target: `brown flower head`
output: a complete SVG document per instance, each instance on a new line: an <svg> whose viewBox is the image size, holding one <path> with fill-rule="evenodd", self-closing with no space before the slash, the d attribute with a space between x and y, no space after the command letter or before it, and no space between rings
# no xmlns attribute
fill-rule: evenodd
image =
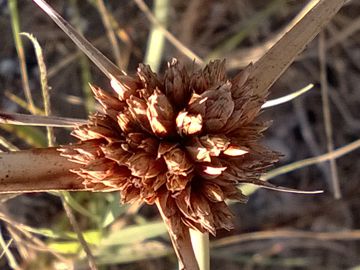
<svg viewBox="0 0 360 270"><path fill-rule="evenodd" d="M140 65L134 77L124 76L112 81L112 86L118 96L113 96L97 87L92 87L95 96L104 109L104 113L97 113L91 116L87 125L80 126L72 132L81 142L61 148L62 154L70 159L83 165L81 169L73 171L83 178L83 185L94 190L120 190L123 202L143 201L150 204L157 202L165 216L202 232L206 231L215 234L218 228L232 229L232 215L225 202L226 198L246 202L245 197L237 187L239 183L249 183L263 184L259 179L262 172L278 160L278 154L259 145L258 141L267 124L255 119L264 103L264 97L256 96L247 86L247 71L243 72L233 79L227 79L224 61L212 61L204 69L189 74L174 58L168 67L163 78L152 72L148 65Z"/></svg>

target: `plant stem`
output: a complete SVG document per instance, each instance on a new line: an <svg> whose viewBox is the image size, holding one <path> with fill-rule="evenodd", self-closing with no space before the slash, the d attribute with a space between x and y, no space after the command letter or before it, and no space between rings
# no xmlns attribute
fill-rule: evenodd
<svg viewBox="0 0 360 270"><path fill-rule="evenodd" d="M8 1L11 17L11 22L14 39L16 48L20 63L20 68L22 83L22 85L28 105L31 113L35 114L35 107L30 88L29 83L27 68L26 67L25 54L22 41L20 37L20 24L18 11L17 4L17 0L10 0Z"/></svg>
<svg viewBox="0 0 360 270"><path fill-rule="evenodd" d="M334 143L333 139L334 135L330 107L329 90L327 78L327 62L325 41L325 32L320 33L318 50L319 52L320 76L321 92L322 101L323 119L324 123L327 146L327 151L330 153L334 151ZM332 187L335 199L341 199L341 193L339 180L337 167L335 159L330 159L330 167Z"/></svg>
<svg viewBox="0 0 360 270"><path fill-rule="evenodd" d="M165 44L165 38L163 33L156 24L153 23L150 34L148 40L147 48L144 63L149 64L154 71L159 71ZM167 16L168 12L168 4L169 6L168 0L154 0L154 14L157 20L165 27L166 27Z"/></svg>
<svg viewBox="0 0 360 270"><path fill-rule="evenodd" d="M81 245L82 246L87 258L89 266L91 270L96 270L98 269L96 265L95 258L92 253L90 248L85 239L77 221L76 220L71 208L66 201L65 197L67 196L67 192L60 192L61 196L63 207L69 220L71 225L74 230Z"/></svg>
<svg viewBox="0 0 360 270"><path fill-rule="evenodd" d="M112 17L110 13L106 7L104 1L102 0L96 0L96 4L100 13L103 24L106 30L107 35L108 39L110 42L113 54L115 59L115 64L122 69L125 69L122 65L120 50L120 46L115 33L114 28L112 25L111 21Z"/></svg>
<svg viewBox="0 0 360 270"><path fill-rule="evenodd" d="M56 148L44 148L42 149L35 149L12 152L8 152L0 153L0 178L1 184L0 189L0 193L15 193L36 192L56 190L85 190L82 184L82 179L79 179L74 173L70 172L70 169L76 169L81 165L68 161L66 157L62 157Z"/></svg>
<svg viewBox="0 0 360 270"><path fill-rule="evenodd" d="M190 229L190 235L192 244L196 259L198 263L199 267L200 270L210 270L210 253L209 234L207 233L201 233L201 232Z"/></svg>
<svg viewBox="0 0 360 270"><path fill-rule="evenodd" d="M165 212L168 209L163 209L160 202L156 200L156 205L167 228L173 247L178 258L179 264L179 270L199 270L198 263L197 263L191 242L189 230L186 226L176 218L168 217Z"/></svg>

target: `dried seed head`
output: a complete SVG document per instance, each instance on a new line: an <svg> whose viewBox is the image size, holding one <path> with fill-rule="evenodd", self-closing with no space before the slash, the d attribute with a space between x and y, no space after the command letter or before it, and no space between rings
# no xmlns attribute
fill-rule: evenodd
<svg viewBox="0 0 360 270"><path fill-rule="evenodd" d="M164 79L165 93L168 98L172 103L175 108L185 108L181 106L186 105L191 93L189 87L189 78L188 74L185 69L176 59L172 59L171 63L168 64L168 68L165 72Z"/></svg>
<svg viewBox="0 0 360 270"><path fill-rule="evenodd" d="M147 113L148 119L150 123L152 130L154 134L160 137L166 137L175 132L174 125L174 111L172 106L166 96L157 88L156 88L152 95L147 99L147 106L148 104Z"/></svg>
<svg viewBox="0 0 360 270"><path fill-rule="evenodd" d="M135 77L123 76L111 81L117 96L111 95L97 87L92 86L95 96L104 109L104 113L97 113L90 117L89 124L76 128L73 133L81 142L63 148L61 153L72 161L82 164L82 168L74 172L83 178L84 185L95 190L120 190L123 202L144 201L150 204L157 202L166 218L177 221L200 231L215 234L217 229L232 229L232 215L225 203L226 198L245 202L246 198L236 186L240 183L251 183L262 184L258 177L278 159L278 154L261 146L257 142L268 125L255 119L265 101L263 97L254 95L247 85L248 72L243 72L230 81L225 74L225 61L213 61L202 70L190 73L174 58L169 64L163 78L152 72L149 66L140 64Z"/></svg>
<svg viewBox="0 0 360 270"><path fill-rule="evenodd" d="M200 132L202 129L203 122L202 117L200 114L194 115L189 113L185 111L179 113L176 119L176 123L179 135L194 135Z"/></svg>

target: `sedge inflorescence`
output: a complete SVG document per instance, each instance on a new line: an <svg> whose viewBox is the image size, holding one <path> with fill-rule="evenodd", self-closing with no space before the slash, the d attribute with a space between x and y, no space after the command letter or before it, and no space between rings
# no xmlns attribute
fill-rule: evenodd
<svg viewBox="0 0 360 270"><path fill-rule="evenodd" d="M162 77L153 72L148 65L140 64L136 74L132 76L125 75L112 80L112 88L116 91L115 96L92 85L93 92L104 110L90 116L88 124L80 126L73 130L73 135L79 139L78 143L62 147L60 152L72 161L82 164L81 168L73 171L81 177L85 188L102 191L119 190L124 203L142 201L150 204L157 203L166 217L202 232L209 232L215 235L217 229L229 229L233 228L232 215L225 201L229 199L245 202L246 198L237 187L241 183L252 183L261 185L260 175L270 166L278 160L278 154L260 145L258 141L268 124L256 119L266 98L256 95L247 85L247 71L242 72L230 80L225 73L225 61L216 60L209 63L204 69L188 72L177 60L173 58Z"/></svg>

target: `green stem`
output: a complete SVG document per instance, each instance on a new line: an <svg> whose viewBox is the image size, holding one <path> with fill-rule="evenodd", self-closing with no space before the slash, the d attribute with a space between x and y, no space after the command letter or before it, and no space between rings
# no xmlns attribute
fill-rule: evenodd
<svg viewBox="0 0 360 270"><path fill-rule="evenodd" d="M22 41L20 37L20 23L17 4L17 0L9 0L8 4L11 16L11 23L14 40L19 60L20 64L20 68L22 83L22 85L28 105L31 113L35 114L35 107L30 89L28 75L27 71L25 58L25 54Z"/></svg>
<svg viewBox="0 0 360 270"><path fill-rule="evenodd" d="M144 62L150 65L154 71L158 71L160 67L163 52L165 43L165 38L163 33L156 24L153 24L151 30L150 35L148 41L147 49ZM166 22L168 13L169 0L154 0L154 14L156 18L162 25L166 26Z"/></svg>
<svg viewBox="0 0 360 270"><path fill-rule="evenodd" d="M200 270L210 270L210 251L209 238L209 234L207 233L201 233L201 232L190 229L190 235L192 244L196 259L198 263L199 267Z"/></svg>

